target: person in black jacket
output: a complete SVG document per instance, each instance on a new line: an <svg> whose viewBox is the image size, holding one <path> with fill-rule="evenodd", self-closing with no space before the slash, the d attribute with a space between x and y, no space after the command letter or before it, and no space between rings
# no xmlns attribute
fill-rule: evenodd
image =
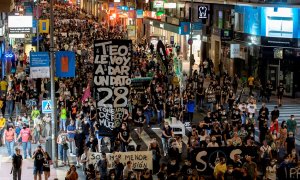
<svg viewBox="0 0 300 180"><path fill-rule="evenodd" d="M76 167L77 166L78 168L79 164L81 158L81 154L82 155L84 151L85 139L85 135L82 130L82 126L81 128L80 126L74 137L76 150L77 163Z"/></svg>

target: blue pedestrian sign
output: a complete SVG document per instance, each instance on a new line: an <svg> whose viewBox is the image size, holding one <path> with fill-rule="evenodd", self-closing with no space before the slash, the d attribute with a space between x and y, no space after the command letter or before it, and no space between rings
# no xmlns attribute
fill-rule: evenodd
<svg viewBox="0 0 300 180"><path fill-rule="evenodd" d="M52 111L52 101L50 100L43 100L42 103L42 113L51 113Z"/></svg>

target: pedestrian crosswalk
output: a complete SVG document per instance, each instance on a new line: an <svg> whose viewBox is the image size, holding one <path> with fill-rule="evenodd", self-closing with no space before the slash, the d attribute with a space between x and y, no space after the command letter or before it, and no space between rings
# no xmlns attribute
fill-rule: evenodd
<svg viewBox="0 0 300 180"><path fill-rule="evenodd" d="M281 125L282 121L286 121L291 118L289 117L292 115L294 115L297 122L297 126L300 127L300 103L295 103L291 104L287 104L280 107L277 109L280 111L280 115L278 119L279 125ZM276 106L278 105L274 103L268 103L270 104L266 104L266 105L271 115L271 113L274 109L275 105ZM260 104L256 107L259 108L256 110L260 111L258 110L263 106Z"/></svg>
<svg viewBox="0 0 300 180"><path fill-rule="evenodd" d="M132 145L136 147L139 145L140 146L140 150L147 150L148 147L152 140L152 139L156 139L160 146L160 147L162 151L162 139L161 141L162 134L162 130L160 127L156 127L148 128L145 127L143 133L142 131L141 139L138 139L134 136L137 135L137 129L132 129L135 131L131 132L132 140L134 141L131 141L130 145ZM181 135L183 144L188 144L188 135L190 131L191 128L186 128L185 130L185 134Z"/></svg>

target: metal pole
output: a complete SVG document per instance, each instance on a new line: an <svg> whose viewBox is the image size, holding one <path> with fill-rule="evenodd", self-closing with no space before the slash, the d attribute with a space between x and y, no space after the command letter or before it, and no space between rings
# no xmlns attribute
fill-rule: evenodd
<svg viewBox="0 0 300 180"><path fill-rule="evenodd" d="M57 132L57 125L56 121L57 117L56 107L55 90L55 84L54 77L55 69L54 48L54 39L53 35L54 27L54 21L53 6L54 0L50 0L50 51L51 65L50 69L51 69L50 77L51 87L51 94L52 110L51 114L52 120L51 122L52 126L52 159L54 159L54 165L53 163L54 168L58 167L57 154L57 146L56 142Z"/></svg>
<svg viewBox="0 0 300 180"><path fill-rule="evenodd" d="M37 47L36 52L39 52L39 2L37 2L36 17L37 15L36 19L37 17L37 29L36 27L37 35Z"/></svg>
<svg viewBox="0 0 300 180"><path fill-rule="evenodd" d="M190 38L192 41L192 43L190 43L190 56L189 54L190 58L189 56L190 60L189 75L190 77L192 74L193 63L194 59L192 51L193 49L192 45L193 47L193 16L194 0L191 0L191 7L190 11L191 14L190 17L191 15L190 19L191 17L190 22Z"/></svg>

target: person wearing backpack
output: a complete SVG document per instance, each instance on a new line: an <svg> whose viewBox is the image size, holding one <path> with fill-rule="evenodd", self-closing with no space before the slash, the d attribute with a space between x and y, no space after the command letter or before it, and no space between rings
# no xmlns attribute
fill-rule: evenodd
<svg viewBox="0 0 300 180"><path fill-rule="evenodd" d="M21 180L22 164L23 159L21 153L20 155L20 150L17 146L15 149L15 153L12 157L12 168L11 172L13 175L13 180Z"/></svg>

